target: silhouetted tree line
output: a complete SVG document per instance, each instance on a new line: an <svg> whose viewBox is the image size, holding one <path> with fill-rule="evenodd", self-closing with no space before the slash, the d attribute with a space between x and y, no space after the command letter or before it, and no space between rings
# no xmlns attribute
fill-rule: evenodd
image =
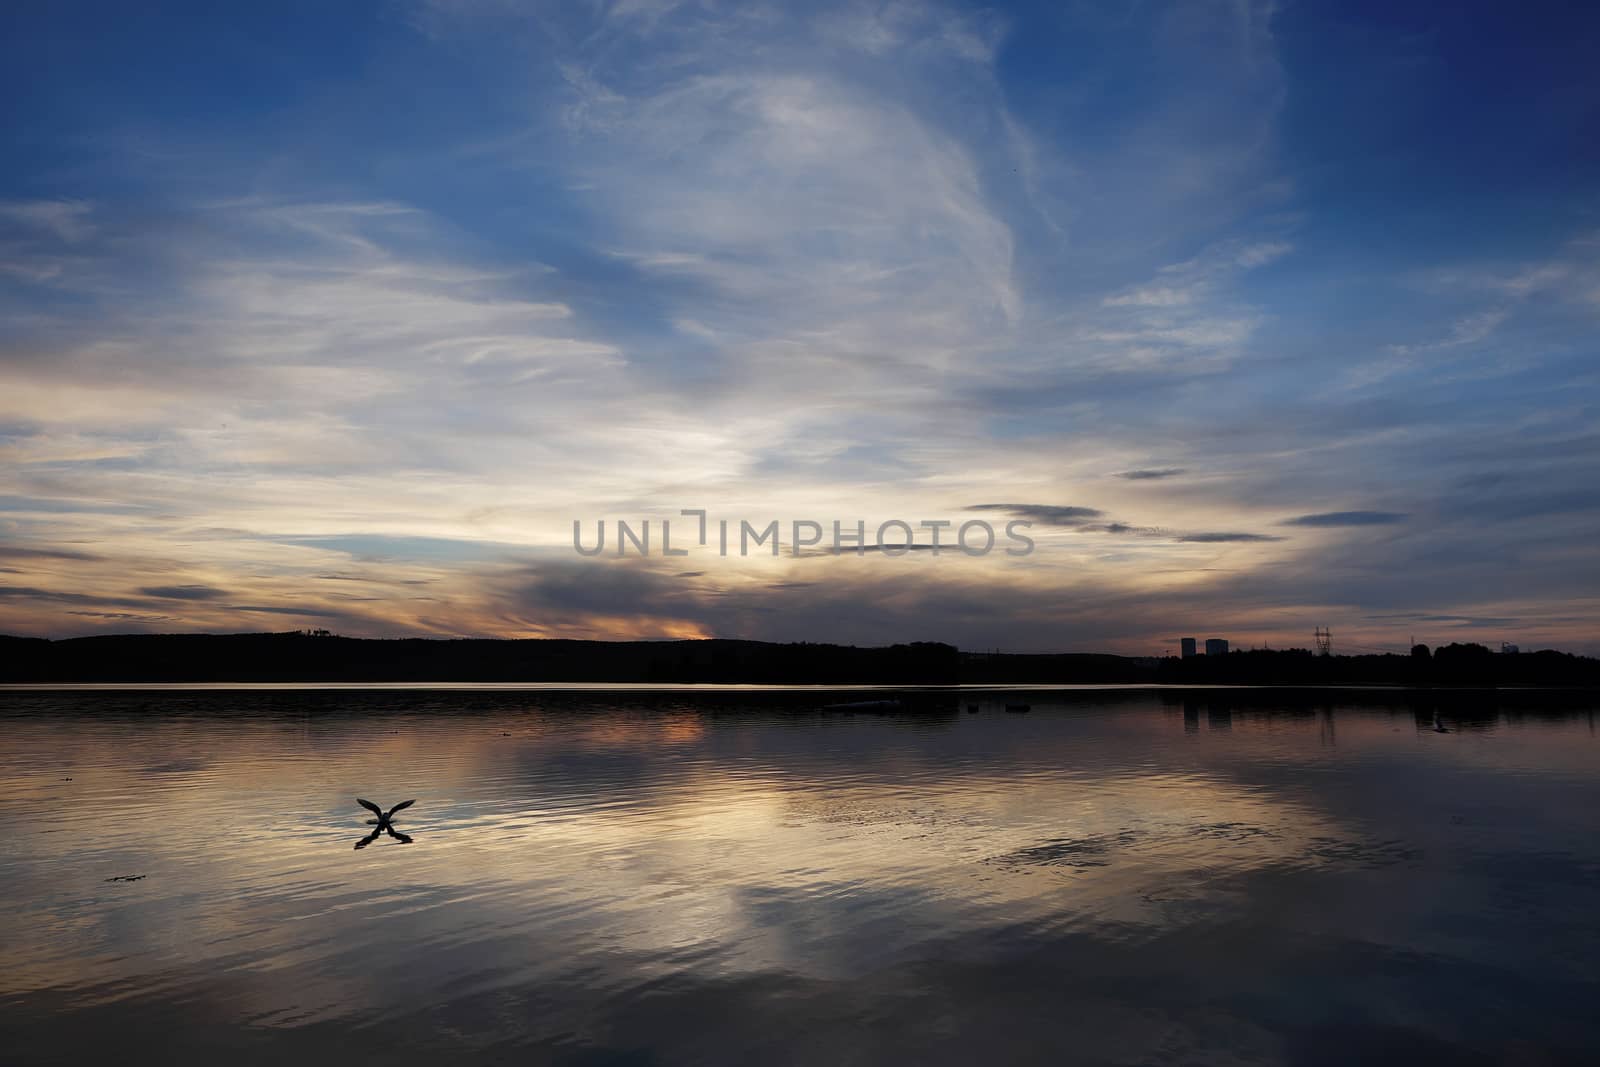
<svg viewBox="0 0 1600 1067"><path fill-rule="evenodd" d="M1452 643L1431 652L1423 645L1415 646L1409 655L1319 656L1306 649L1233 651L1225 655L1159 660L1156 674L1159 681L1176 684L1351 684L1428 686L1591 686L1600 685L1600 660L1549 650L1510 654L1496 653L1482 645Z"/></svg>
<svg viewBox="0 0 1600 1067"><path fill-rule="evenodd" d="M502 681L687 682L774 684L1083 684L1102 683L1462 686L1600 686L1600 660L1548 650L1502 655L1477 644L1451 644L1432 651L1420 645L1409 655L1318 656L1305 649L1240 651L1188 659L1125 657L1101 654L1044 655L965 653L941 643L915 643L876 648L804 643L784 644L731 640L610 642L562 640L419 639L361 639L306 632L277 634L97 636L54 641L0 636L0 682L239 681Z"/></svg>
<svg viewBox="0 0 1600 1067"><path fill-rule="evenodd" d="M53 641L0 636L0 682L86 681L536 681L691 682L771 684L941 684L959 681L959 653L952 645L917 643L878 648L724 640L614 642L562 640L424 639L364 639L301 632L273 634L97 636Z"/></svg>
<svg viewBox="0 0 1600 1067"><path fill-rule="evenodd" d="M1031 682L1069 684L1153 683L1168 684L1312 685L1493 686L1600 686L1600 660L1551 651L1499 655L1478 644L1449 644L1434 652L1419 644L1407 655L1320 656L1306 649L1274 650L1240 650L1221 655L1180 658L1138 658L1085 654L1036 655L964 653L961 678L968 683Z"/></svg>

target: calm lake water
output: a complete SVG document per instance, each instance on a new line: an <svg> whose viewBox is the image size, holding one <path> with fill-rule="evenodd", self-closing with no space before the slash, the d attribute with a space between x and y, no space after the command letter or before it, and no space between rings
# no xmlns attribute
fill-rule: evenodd
<svg viewBox="0 0 1600 1067"><path fill-rule="evenodd" d="M0 1058L7 1062L340 1063L1065 1063L1110 1064L1591 1063L1600 1061L1600 753L1593 706L1520 706L1517 696L1127 692L924 694L915 714L821 713L816 693L267 692L0 692ZM355 849L369 829L357 795L388 805L415 797L389 835Z"/></svg>

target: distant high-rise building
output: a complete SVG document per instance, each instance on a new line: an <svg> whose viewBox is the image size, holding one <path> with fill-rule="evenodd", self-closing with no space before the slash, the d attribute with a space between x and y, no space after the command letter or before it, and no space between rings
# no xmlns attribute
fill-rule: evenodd
<svg viewBox="0 0 1600 1067"><path fill-rule="evenodd" d="M1180 640L1182 658L1193 658L1196 654L1196 639L1191 637L1185 637Z"/></svg>
<svg viewBox="0 0 1600 1067"><path fill-rule="evenodd" d="M1205 653L1208 656L1219 655L1226 655L1229 650L1229 643L1227 639L1213 638L1205 640Z"/></svg>

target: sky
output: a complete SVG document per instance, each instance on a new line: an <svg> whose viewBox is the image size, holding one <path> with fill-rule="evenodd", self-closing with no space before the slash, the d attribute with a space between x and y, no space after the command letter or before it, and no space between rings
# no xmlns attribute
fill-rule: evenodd
<svg viewBox="0 0 1600 1067"><path fill-rule="evenodd" d="M1472 640L1600 654L1600 379L1600 10L1572 4L1237 2L1017 4L437 0L251 5L22 2L0 16L0 632L41 636L324 628L351 636L724 637L1160 655L1184 636L1303 648L1322 625L1343 653ZM908 523L919 545L980 519L998 531L993 553L793 551L791 522ZM780 524L780 555L717 551L718 521ZM615 553L617 521L653 526L650 555ZM1025 521L1033 552L1007 555L1006 523ZM573 522L589 547L603 519L611 541L593 558L574 552ZM661 554L661 521L687 556Z"/></svg>

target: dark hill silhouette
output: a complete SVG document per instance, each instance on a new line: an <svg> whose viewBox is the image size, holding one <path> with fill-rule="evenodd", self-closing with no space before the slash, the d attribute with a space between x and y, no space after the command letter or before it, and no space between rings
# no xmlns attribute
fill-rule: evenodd
<svg viewBox="0 0 1600 1067"><path fill-rule="evenodd" d="M1047 655L964 653L940 643L914 643L875 648L806 643L782 644L735 640L635 641L452 639L365 639L298 633L213 635L121 635L52 640L0 636L0 683L99 682L387 681L400 682L492 681L638 683L663 682L866 685L1159 683L1185 684L1600 687L1600 660L1551 651L1498 655L1479 645L1454 644L1404 655L1318 656L1307 650L1245 651L1186 659L1125 657L1102 654Z"/></svg>
<svg viewBox="0 0 1600 1067"><path fill-rule="evenodd" d="M903 684L938 684L958 681L959 653L950 645L919 643L872 648L816 644L776 644L735 640L611 642L568 640L428 639L357 639L322 634L280 633L216 635L123 635L47 640L0 637L0 682L88 681L507 681Z"/></svg>

